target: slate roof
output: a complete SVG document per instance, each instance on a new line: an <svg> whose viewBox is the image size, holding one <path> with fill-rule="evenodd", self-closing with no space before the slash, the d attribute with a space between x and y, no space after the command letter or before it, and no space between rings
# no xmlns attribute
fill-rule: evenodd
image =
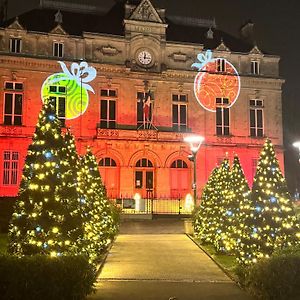
<svg viewBox="0 0 300 300"><path fill-rule="evenodd" d="M108 34L124 36L124 27L123 23L125 11L123 1L116 3L108 13L104 15L79 12L61 11L63 18L62 28L71 35L81 36L83 32L90 32L104 34ZM182 24L177 24L166 17L166 23L168 24L167 33L167 41L187 43L203 44L206 49L214 49L219 46L222 40L229 49L234 52L245 52L247 53L254 47L244 41L222 31L218 29L213 29L214 35L214 39L207 39L206 34L209 28ZM29 11L23 14L18 17L19 22L26 30L40 32L48 33L58 25L55 21L54 16L57 10L53 9L40 8ZM11 19L1 24L1 27L7 27L16 19Z"/></svg>

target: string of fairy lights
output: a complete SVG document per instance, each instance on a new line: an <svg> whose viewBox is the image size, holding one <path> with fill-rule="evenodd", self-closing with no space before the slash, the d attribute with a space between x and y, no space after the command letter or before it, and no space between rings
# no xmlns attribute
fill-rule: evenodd
<svg viewBox="0 0 300 300"><path fill-rule="evenodd" d="M95 156L88 150L86 155L80 159L77 153L74 138L69 130L62 135L60 121L55 114L55 103L50 99L45 102L41 111L31 145L29 147L26 159L18 198L13 213L9 231L9 252L16 255L46 254L55 257L71 254L84 254L88 256L91 263L95 262L103 250L111 241L117 230L117 225L112 216L113 209L106 196L106 192L99 173Z"/></svg>
<svg viewBox="0 0 300 300"><path fill-rule="evenodd" d="M195 234L202 242L214 245L216 251L236 255L238 261L243 264L251 264L257 262L261 258L268 258L277 249L294 245L300 243L300 228L287 187L285 180L281 172L271 140L267 139L261 152L252 189L250 190L238 158L236 155L230 170L229 161L226 157L220 166L214 169L203 191L199 208L195 215L194 224Z"/></svg>

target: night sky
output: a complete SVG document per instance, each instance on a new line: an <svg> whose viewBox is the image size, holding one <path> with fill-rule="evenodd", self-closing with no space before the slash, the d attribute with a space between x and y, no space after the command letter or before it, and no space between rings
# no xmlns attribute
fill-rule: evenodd
<svg viewBox="0 0 300 300"><path fill-rule="evenodd" d="M286 175L291 192L293 192L296 186L300 189L300 166L298 163L298 152L291 145L295 140L300 139L300 60L299 56L300 48L300 0L247 0L211 0L207 1L201 0L152 0L152 3L158 7L165 8L168 15L177 15L204 18L216 18L217 27L234 35L238 35L239 27L248 20L251 19L255 25L255 33L254 37L258 46L261 50L271 54L276 54L281 57L280 68L280 76L286 80L283 89L284 135L285 142ZM13 16L33 7L38 5L39 0L28 0L24 1L16 0L8 0L9 4L9 8L8 12L9 16ZM105 10L112 6L115 0L65 0L65 2L78 3L84 3L99 6Z"/></svg>

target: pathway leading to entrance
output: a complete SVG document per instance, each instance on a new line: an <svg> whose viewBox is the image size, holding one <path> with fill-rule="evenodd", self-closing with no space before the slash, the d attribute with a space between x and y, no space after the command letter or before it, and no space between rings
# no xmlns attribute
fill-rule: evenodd
<svg viewBox="0 0 300 300"><path fill-rule="evenodd" d="M88 299L118 300L167 300L172 296L179 300L220 299L251 299L216 266L214 262L191 241L185 234L176 232L182 231L179 221L162 220L140 223L130 222L124 225L109 254L98 279L97 293ZM157 233L152 233L155 228ZM130 235L130 231L135 232Z"/></svg>

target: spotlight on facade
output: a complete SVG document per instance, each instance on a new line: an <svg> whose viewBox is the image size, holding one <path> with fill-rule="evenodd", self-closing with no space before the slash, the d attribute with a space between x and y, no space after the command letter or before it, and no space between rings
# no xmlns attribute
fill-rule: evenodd
<svg viewBox="0 0 300 300"><path fill-rule="evenodd" d="M188 193L185 198L185 200L184 207L186 212L192 212L194 208L194 204L193 197L190 193Z"/></svg>
<svg viewBox="0 0 300 300"><path fill-rule="evenodd" d="M199 135L189 135L191 136L187 136L184 138L184 142L188 143L190 147L192 154L188 156L188 159L193 162L193 166L194 170L193 175L193 181L192 186L194 198L194 204L196 207L197 195L197 190L196 163L197 154L203 141L204 141L204 137L203 137Z"/></svg>
<svg viewBox="0 0 300 300"><path fill-rule="evenodd" d="M293 143L293 146L298 149L299 153L299 164L300 162L300 141L297 141Z"/></svg>

